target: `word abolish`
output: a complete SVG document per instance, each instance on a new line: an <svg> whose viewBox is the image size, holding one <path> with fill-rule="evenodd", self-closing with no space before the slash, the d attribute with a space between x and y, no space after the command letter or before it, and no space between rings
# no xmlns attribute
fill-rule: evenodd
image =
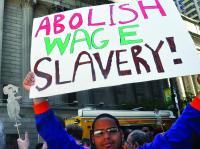
<svg viewBox="0 0 200 149"><path fill-rule="evenodd" d="M103 13L107 13L107 18L105 18L101 20L95 22L93 18L98 18L97 13L95 15L95 9L93 8L88 8L87 13L83 13L75 12L70 15L70 16L62 14L55 14L53 17L53 21L50 21L50 20L49 16L44 17L39 24L34 35L36 39L40 33L43 32L47 36L51 34L55 34L64 33L70 30L75 30L81 28L85 23L85 25L90 27L95 26L107 26L124 25L130 23L132 23L138 19L139 15L139 13L141 13L144 19L148 19L149 17L147 13L153 10L162 16L166 16L166 13L163 8L159 1L160 0L151 0L154 1L154 5L149 6L145 5L144 4L142 0L139 0L135 3L137 4L136 6L128 4L124 4L118 5L117 3L115 4L105 5L101 7L104 7L104 9L106 5L107 9L108 10ZM119 18L122 20L118 20L114 17L115 11L117 11L121 13L130 14L132 18ZM88 15L85 17L86 16L83 17L83 15ZM88 18L86 20L82 18ZM135 10L138 9L139 6L139 10ZM88 22L83 22L86 21Z"/></svg>

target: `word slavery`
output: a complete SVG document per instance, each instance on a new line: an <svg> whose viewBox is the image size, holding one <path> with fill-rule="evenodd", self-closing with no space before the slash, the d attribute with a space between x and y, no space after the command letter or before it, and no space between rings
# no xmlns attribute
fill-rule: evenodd
<svg viewBox="0 0 200 149"><path fill-rule="evenodd" d="M104 79L107 79L110 71L112 67L113 64L112 60L115 55L116 61L117 72L119 76L123 76L132 75L132 71L131 69L121 70L120 65L128 63L128 61L122 61L120 57L122 53L127 52L127 49L124 49L120 50L111 50L108 56L106 64L106 67L103 67L101 58L99 52L91 54L86 51L81 51L78 55L76 60L75 61L73 72L72 79L67 81L60 81L59 60L55 60L53 63L55 68L55 84L57 85L62 84L71 83L75 82L76 77L78 68L85 65L90 67L91 71L92 81L97 81L94 64L95 62L97 63L102 74ZM137 74L141 74L142 73L141 68L143 66L147 73L151 72L151 68L150 66L144 58L139 55L142 51L143 50L144 50L141 45L135 45L130 48L130 50L132 55L132 59L134 63ZM52 75L42 71L41 72L38 68L41 63L49 61L49 65L52 65L52 59L49 57L44 57L36 61L36 62L34 66L34 72L36 76L42 78L46 79L46 84L42 87L36 86L36 90L41 91L47 89L52 83ZM165 71L159 53L162 49L164 42L165 41L161 40L160 41L156 49L153 49L150 45L146 44L144 44L145 47L150 50L153 57L156 68L158 73L164 73ZM167 42L170 48L171 52L176 52L176 46L174 41L174 37L166 37ZM178 58L173 60L173 61L175 65L183 63L181 59L182 58ZM83 57L89 58L85 61L81 61L82 56Z"/></svg>

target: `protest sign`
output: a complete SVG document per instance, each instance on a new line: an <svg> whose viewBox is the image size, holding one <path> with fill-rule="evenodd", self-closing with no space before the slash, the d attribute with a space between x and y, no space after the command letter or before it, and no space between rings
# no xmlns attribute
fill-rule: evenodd
<svg viewBox="0 0 200 149"><path fill-rule="evenodd" d="M186 75L196 74L200 72L195 66L199 66L200 60L196 51L192 40L182 21L181 17L176 8L172 0L168 1L164 0L155 0L147 1L138 0L124 3L116 3L104 5L82 8L54 14L34 19L32 34L31 61L31 70L36 74L36 85L31 89L30 98L49 96L101 87L112 86L129 83L146 81Z"/></svg>

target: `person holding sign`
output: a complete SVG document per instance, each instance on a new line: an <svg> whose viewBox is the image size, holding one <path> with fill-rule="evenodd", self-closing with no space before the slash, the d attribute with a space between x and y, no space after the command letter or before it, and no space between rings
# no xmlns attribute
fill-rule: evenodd
<svg viewBox="0 0 200 149"><path fill-rule="evenodd" d="M193 101L187 106L182 114L172 126L169 130L164 133L156 135L153 142L144 144L145 145L137 147L140 149L153 149L157 148L162 149L181 149L185 148L190 149L194 148L195 143L199 140L200 134L200 92L198 92L196 97L194 97ZM75 140L67 133L56 118L53 112L49 107L48 101L43 98L39 98L37 99L33 99L34 105L33 104L34 109L37 129L39 133L47 143L49 149L83 149L83 147L76 144ZM102 114L97 117L94 121L92 125L91 137L91 141L95 149L124 149L122 142L123 138L123 134L120 128L118 120L114 117L108 114ZM30 72L26 77L23 82L24 88L29 91L32 85L36 84L35 83L34 73ZM197 80L200 85L200 76L199 74Z"/></svg>

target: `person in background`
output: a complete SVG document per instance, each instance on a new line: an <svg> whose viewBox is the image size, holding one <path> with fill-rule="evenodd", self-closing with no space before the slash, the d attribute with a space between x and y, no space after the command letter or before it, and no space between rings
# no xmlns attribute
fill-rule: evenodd
<svg viewBox="0 0 200 149"><path fill-rule="evenodd" d="M126 141L128 136L133 130L133 129L128 128L124 128L123 131L124 137L124 141Z"/></svg>
<svg viewBox="0 0 200 149"><path fill-rule="evenodd" d="M3 122L0 120L0 149L4 149L5 145L5 141L4 128Z"/></svg>
<svg viewBox="0 0 200 149"><path fill-rule="evenodd" d="M140 146L141 146L145 143L147 143L147 134L141 130L135 130L133 131L129 134L125 143L126 147L126 149L136 149Z"/></svg>
<svg viewBox="0 0 200 149"><path fill-rule="evenodd" d="M147 137L147 141L148 143L152 141L153 141L153 136L154 136L153 132L149 127L145 126L141 128L142 131L146 133Z"/></svg>
<svg viewBox="0 0 200 149"><path fill-rule="evenodd" d="M200 92L198 92L197 95L189 105L187 106L182 114L176 121L169 130L164 133L156 135L152 143L146 143L142 146L139 146L138 149L153 149L157 148L162 149L181 149L185 148L189 149L193 149L195 143L200 140L196 140L200 135ZM38 99L33 99L36 125L38 131L40 135L47 143L49 149L83 149L83 147L77 144L73 138L69 135L61 125L50 108L47 100L43 98L36 98ZM114 117L108 114L104 114L97 117L92 124L91 137L92 143L95 149L123 149L123 134L119 126L119 121ZM26 90L30 90L31 86L35 84L35 79L33 73L29 73L25 79L23 85ZM200 75L198 75L198 82L200 85Z"/></svg>
<svg viewBox="0 0 200 149"><path fill-rule="evenodd" d="M81 145L82 144L82 140L83 130L79 125L74 124L70 124L66 126L66 130L68 133L69 134L75 139L77 144Z"/></svg>
<svg viewBox="0 0 200 149"><path fill-rule="evenodd" d="M24 137L25 135L24 140L20 138L17 139L18 148L21 149L29 149L29 137L28 132L25 132L25 133Z"/></svg>

